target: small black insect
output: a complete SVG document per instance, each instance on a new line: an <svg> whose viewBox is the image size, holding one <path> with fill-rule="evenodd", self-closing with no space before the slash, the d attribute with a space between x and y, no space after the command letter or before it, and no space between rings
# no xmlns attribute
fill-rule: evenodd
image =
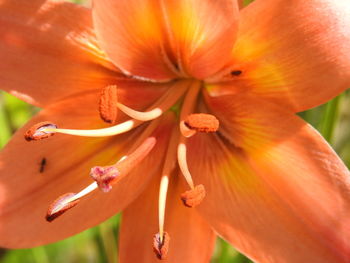
<svg viewBox="0 0 350 263"><path fill-rule="evenodd" d="M47 164L46 158L42 158L41 162L40 163L40 167L39 172L42 173L44 172L46 164Z"/></svg>
<svg viewBox="0 0 350 263"><path fill-rule="evenodd" d="M238 76L242 74L242 71L240 70L233 70L235 71L231 71L231 75L234 76Z"/></svg>

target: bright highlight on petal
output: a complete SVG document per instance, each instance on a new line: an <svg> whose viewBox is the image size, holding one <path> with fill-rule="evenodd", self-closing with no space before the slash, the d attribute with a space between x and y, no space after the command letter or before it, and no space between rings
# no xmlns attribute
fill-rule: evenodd
<svg viewBox="0 0 350 263"><path fill-rule="evenodd" d="M126 73L143 78L158 80L167 80L175 78L176 74L171 70L171 66L167 62L165 48L162 43L164 37L162 25L162 15L157 1L151 0L121 0L115 1L103 0L99 0L94 2L93 14L95 27L102 47L115 64Z"/></svg>
<svg viewBox="0 0 350 263"><path fill-rule="evenodd" d="M238 27L238 6L236 1L228 0L219 0L215 1L207 0L165 0L161 2L166 28L173 55L177 59L175 64L188 75L201 79L205 78L216 72L228 62L228 55L232 48L235 40Z"/></svg>
<svg viewBox="0 0 350 263"><path fill-rule="evenodd" d="M123 77L116 68L106 57L97 44L92 25L91 12L86 8L63 1L23 0L0 0L0 55L1 59L0 68L0 88L32 104L42 107L71 95L103 87L114 79Z"/></svg>

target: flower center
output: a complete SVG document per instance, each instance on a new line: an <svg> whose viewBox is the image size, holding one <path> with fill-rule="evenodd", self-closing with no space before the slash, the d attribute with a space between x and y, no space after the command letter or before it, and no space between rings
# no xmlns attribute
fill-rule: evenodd
<svg viewBox="0 0 350 263"><path fill-rule="evenodd" d="M138 165L151 153L157 142L157 137L153 133L159 123L159 117L176 105L181 105L180 113L178 117L179 125L173 129L164 160L160 184L158 209L159 231L154 237L153 248L159 259L165 259L168 249L170 237L164 230L165 222L165 212L167 193L171 175L177 164L181 171L190 189L186 191L179 197L186 207L194 207L200 204L205 196L205 189L203 185L195 185L187 161L187 141L198 132L211 133L219 130L219 121L215 116L205 113L195 113L202 89L202 82L186 80L187 85L179 85L178 81L172 82L168 90L150 107L144 111L138 111L118 102L118 87L114 85L107 86L102 90L98 107L101 120L115 125L107 128L90 130L60 129L56 124L49 122L38 123L25 133L25 139L29 141L45 139L57 133L81 136L99 137L112 136L128 132L146 122L151 122L144 130L142 139L137 148L114 164L107 166L96 166L91 168L90 175L94 181L79 193L68 193L61 196L50 205L46 218L49 223L78 204L86 195L98 188L105 193L110 192L113 185L119 182L121 178L128 175L132 169ZM118 124L118 114L119 110L131 118Z"/></svg>

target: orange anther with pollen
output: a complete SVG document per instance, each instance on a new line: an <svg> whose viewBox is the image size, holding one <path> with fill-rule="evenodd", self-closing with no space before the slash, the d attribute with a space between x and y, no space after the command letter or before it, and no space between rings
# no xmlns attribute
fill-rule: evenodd
<svg viewBox="0 0 350 263"><path fill-rule="evenodd" d="M101 119L108 123L115 123L117 119L118 108L117 103L118 102L117 97L117 86L115 85L109 85L111 86L106 86L102 91L100 96L99 107L99 111Z"/></svg>
<svg viewBox="0 0 350 263"><path fill-rule="evenodd" d="M24 135L24 138L28 141L39 140L47 138L54 135L56 133L45 130L48 129L56 129L57 127L56 125L51 122L45 121L47 122L41 122L34 125L28 130L26 132Z"/></svg>
<svg viewBox="0 0 350 263"><path fill-rule="evenodd" d="M186 207L194 207L200 204L201 202L204 198L206 194L205 189L203 185L198 185L194 187L194 189L189 190L182 194L181 195L181 199Z"/></svg>
<svg viewBox="0 0 350 263"><path fill-rule="evenodd" d="M162 260L166 259L168 253L169 247L170 236L169 235L167 232L164 232L162 240L160 237L160 234L158 233L154 235L153 242L153 250L155 253L158 259Z"/></svg>
<svg viewBox="0 0 350 263"><path fill-rule="evenodd" d="M78 199L70 201L76 194L74 193L67 193L57 198L50 206L47 212L46 219L49 223L55 219L64 213L78 204L80 200Z"/></svg>
<svg viewBox="0 0 350 263"><path fill-rule="evenodd" d="M214 116L209 114L200 113L198 114L190 114L185 120L185 125L189 128L198 132L204 132L208 133L211 132L215 132L217 131L219 127L219 123L218 119Z"/></svg>

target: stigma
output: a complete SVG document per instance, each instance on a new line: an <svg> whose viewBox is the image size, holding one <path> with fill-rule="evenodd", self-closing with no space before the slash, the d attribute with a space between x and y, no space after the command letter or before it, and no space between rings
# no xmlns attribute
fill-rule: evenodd
<svg viewBox="0 0 350 263"><path fill-rule="evenodd" d="M156 139L153 137L149 137L133 152L128 156L126 156L118 161L115 165L109 166L104 167L100 166L93 167L90 172L90 176L95 180L99 188L104 192L109 192L112 188L112 183L116 183L119 179L126 175L144 159L150 152L156 144Z"/></svg>

